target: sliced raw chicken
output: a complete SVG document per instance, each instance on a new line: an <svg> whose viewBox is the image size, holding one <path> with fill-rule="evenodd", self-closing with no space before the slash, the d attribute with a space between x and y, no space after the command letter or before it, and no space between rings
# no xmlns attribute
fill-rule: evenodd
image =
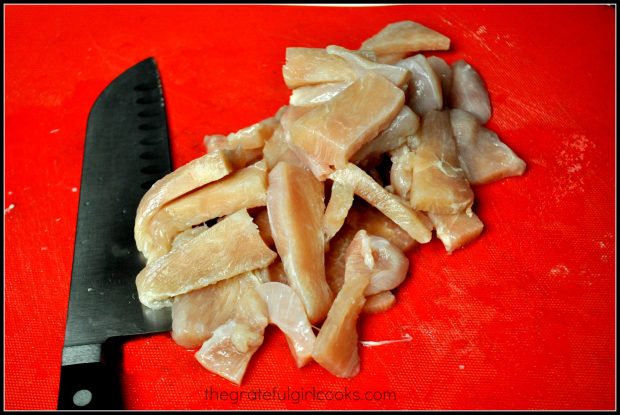
<svg viewBox="0 0 620 415"><path fill-rule="evenodd" d="M266 163L261 161L235 172L222 179L183 196L169 203L155 215L150 226L153 242L167 252L171 248L172 241L177 234L195 225L245 209L266 205L267 183Z"/></svg>
<svg viewBox="0 0 620 415"><path fill-rule="evenodd" d="M474 196L472 191L458 160L455 140L453 136L449 113L445 111L431 111L424 116L419 137L419 144L414 155L411 193L411 205L414 209L441 214L452 214L464 211L472 206Z"/></svg>
<svg viewBox="0 0 620 415"><path fill-rule="evenodd" d="M410 151L409 147L405 144L390 153L392 164L390 171L390 183L395 193L405 199L409 199L409 195L411 187L413 164L414 152Z"/></svg>
<svg viewBox="0 0 620 415"><path fill-rule="evenodd" d="M467 111L475 115L483 125L490 119L492 110L489 95L484 82L476 70L464 60L458 60L452 64L452 79L451 96L450 100L452 107Z"/></svg>
<svg viewBox="0 0 620 415"><path fill-rule="evenodd" d="M366 258L368 266L371 262L371 277L370 282L364 293L367 296L373 295L377 293L395 288L403 282L407 275L409 265L409 261L400 249L384 238L367 234L366 231L359 231L364 233L367 247L372 258ZM352 255L349 251L347 255ZM349 250L352 250L350 245Z"/></svg>
<svg viewBox="0 0 620 415"><path fill-rule="evenodd" d="M221 152L216 152L196 159L174 171L155 183L144 195L138 207L135 222L134 235L138 249L150 262L167 251L154 243L150 229L151 220L155 216L162 206L180 196L204 185L215 181L229 174L234 169L227 157Z"/></svg>
<svg viewBox="0 0 620 415"><path fill-rule="evenodd" d="M332 186L330 199L325 211L323 219L323 228L325 236L325 242L328 242L340 230L353 203L354 197L354 190L351 186L338 182L334 182Z"/></svg>
<svg viewBox="0 0 620 415"><path fill-rule="evenodd" d="M484 184L507 177L523 175L526 167L525 162L516 155L513 150L500 140L496 133L482 126L474 115L466 111L455 109L450 112L452 126L457 145L458 155L461 165L469 181L473 184Z"/></svg>
<svg viewBox="0 0 620 415"><path fill-rule="evenodd" d="M370 272L364 261L347 255L344 285L338 293L318 334L312 354L313 359L320 365L334 375L341 378L349 378L357 375L360 369L360 362L358 350L358 338L356 324L365 302L364 292L370 281ZM361 243L356 236L350 244L349 249L354 246Z"/></svg>
<svg viewBox="0 0 620 415"><path fill-rule="evenodd" d="M273 238L271 234L271 228L269 222L268 213L266 208L259 208L257 212L252 214L254 219L254 223L258 226L259 232L264 241L271 249L274 245Z"/></svg>
<svg viewBox="0 0 620 415"><path fill-rule="evenodd" d="M416 246L417 242L406 233L403 229L382 213L375 208L362 201L356 201L350 210L345 223L349 225L356 230L363 229L369 233L386 239L399 248L401 251L406 252Z"/></svg>
<svg viewBox="0 0 620 415"><path fill-rule="evenodd" d="M347 62L340 57L328 54L325 49L313 48L290 47L286 49L286 64L283 66L282 71L284 80L289 89L292 89L308 85L313 85L328 82L352 82L356 77L356 73Z"/></svg>
<svg viewBox="0 0 620 415"><path fill-rule="evenodd" d="M388 127L391 122L401 109L404 102L404 93L380 75L368 72L331 100L319 105L295 121L290 127L290 142L303 150L309 155L315 157L319 162L341 168L345 166L350 157L365 144L377 136L379 132Z"/></svg>
<svg viewBox="0 0 620 415"><path fill-rule="evenodd" d="M345 223L340 230L329 243L329 249L325 255L326 276L328 284L333 294L337 294L344 283L344 276L346 261L346 252L349 245L356 233L357 229Z"/></svg>
<svg viewBox="0 0 620 415"><path fill-rule="evenodd" d="M293 289L287 285L277 282L267 282L258 287L257 291L267 305L268 309L269 322L279 327L285 335L291 351L296 361L297 367L302 367L308 363L311 359L312 351L316 338L307 317L303 304Z"/></svg>
<svg viewBox="0 0 620 415"><path fill-rule="evenodd" d="M449 64L447 64L445 60L436 56L432 56L427 58L428 63L439 78L441 82L442 95L443 99L443 103L444 107L449 106L451 92L452 78L452 70Z"/></svg>
<svg viewBox="0 0 620 415"><path fill-rule="evenodd" d="M392 307L395 303L395 297L391 291L385 291L369 296L367 296L366 301L362 310L362 313L371 314L375 314L380 313L386 311Z"/></svg>
<svg viewBox="0 0 620 415"><path fill-rule="evenodd" d="M448 50L450 46L450 39L447 37L429 28L413 21L404 21L390 24L389 24L376 34L362 43L361 49L374 50L378 57L385 54L402 53L409 53L428 50Z"/></svg>
<svg viewBox="0 0 620 415"><path fill-rule="evenodd" d="M483 224L476 214L472 212L471 216L464 212L448 215L435 214L429 212L429 217L435 226L437 237L441 240L445 247L446 251L451 252L467 244L479 236L483 229Z"/></svg>
<svg viewBox="0 0 620 415"><path fill-rule="evenodd" d="M285 162L279 162L269 174L269 184L267 205L272 234L276 247L284 266L289 283L302 300L310 321L314 324L324 319L331 304L333 297L325 278L324 253L323 216L325 208L323 186L310 172Z"/></svg>
<svg viewBox="0 0 620 415"><path fill-rule="evenodd" d="M136 283L140 301L148 307L156 309L171 305L171 298L254 269L267 267L278 255L269 249L261 238L257 227L245 209L229 216L184 244L148 264L137 276Z"/></svg>
<svg viewBox="0 0 620 415"><path fill-rule="evenodd" d="M375 207L398 225L409 234L412 238L421 243L426 243L430 241L431 237L431 232L424 219L419 214L404 203L395 195L390 193L378 184L371 177L358 167L352 163L348 163L344 169L336 170L330 177L333 181L342 183L350 186L354 188L355 194L359 196Z"/></svg>
<svg viewBox="0 0 620 415"><path fill-rule="evenodd" d="M428 63L426 58L421 53L414 56L400 61L396 65L407 69L411 73L411 77L407 91L407 105L411 107L417 114L423 115L432 110L441 110L443 106L442 84L439 77Z"/></svg>
<svg viewBox="0 0 620 415"><path fill-rule="evenodd" d="M348 87L351 83L343 82L336 83L327 83L298 87L293 90L289 100L291 106L314 106L330 100Z"/></svg>
<svg viewBox="0 0 620 415"><path fill-rule="evenodd" d="M301 161L299 159L288 145L286 141L282 127L281 126L276 129L273 135L263 148L263 157L267 165L268 170L270 170L280 161L286 161L293 164L302 165Z"/></svg>
<svg viewBox="0 0 620 415"><path fill-rule="evenodd" d="M404 106L386 129L381 132L378 136L366 144L358 151L354 155L351 160L354 164L358 164L362 161L393 150L404 144L406 140L406 137L414 135L418 129L419 125L419 117L408 106Z"/></svg>
<svg viewBox="0 0 620 415"><path fill-rule="evenodd" d="M172 306L172 338L178 344L187 348L199 347L203 342L211 337L217 328L235 316L240 296L247 286L258 286L258 279L251 273L245 273L175 297Z"/></svg>
<svg viewBox="0 0 620 415"><path fill-rule="evenodd" d="M392 65L403 59L407 57L408 53L404 52L402 53L394 53L378 55L377 58L377 62L381 63L386 64Z"/></svg>
<svg viewBox="0 0 620 415"><path fill-rule="evenodd" d="M208 370L238 385L240 384L247 368L250 359L264 340L264 330L268 323L268 311L266 305L254 288L248 287L243 293L239 301L235 318L230 320L216 329L212 337L204 343L202 347L195 355L200 364Z"/></svg>
<svg viewBox="0 0 620 415"><path fill-rule="evenodd" d="M384 77L396 86L400 88L404 87L410 79L410 74L406 69L399 67L380 63L369 60L359 54L358 51L351 51L342 47L334 45L331 45L326 48L327 53L333 55L338 56L347 61L352 66L359 76L363 75L367 71L371 71Z"/></svg>
<svg viewBox="0 0 620 415"><path fill-rule="evenodd" d="M278 258L267 268L268 274L268 281L273 282L278 282L289 285L287 276L286 275L282 261Z"/></svg>
<svg viewBox="0 0 620 415"><path fill-rule="evenodd" d="M208 229L209 228L206 224L188 229L182 232L175 237L172 244L172 248L177 248L181 245L187 242Z"/></svg>
<svg viewBox="0 0 620 415"><path fill-rule="evenodd" d="M304 168L312 172L319 181L324 181L333 170L325 163L308 153L298 146L291 142L290 133L290 129L297 120L312 110L312 107L301 107L290 105L282 117L281 121L283 137L287 147L283 155L278 159Z"/></svg>

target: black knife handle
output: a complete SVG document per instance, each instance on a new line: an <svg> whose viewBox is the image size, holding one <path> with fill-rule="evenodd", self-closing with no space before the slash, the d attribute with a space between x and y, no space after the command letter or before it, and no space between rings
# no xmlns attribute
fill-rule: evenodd
<svg viewBox="0 0 620 415"><path fill-rule="evenodd" d="M61 368L58 406L58 410L104 410L123 409L124 405L120 380L121 343L117 341L108 341L102 345L89 345L73 347L66 347L63 351L63 364Z"/></svg>

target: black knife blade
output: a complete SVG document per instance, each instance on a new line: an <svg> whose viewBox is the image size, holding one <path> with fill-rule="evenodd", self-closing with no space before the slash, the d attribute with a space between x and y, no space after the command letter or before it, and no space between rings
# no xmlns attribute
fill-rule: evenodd
<svg viewBox="0 0 620 415"><path fill-rule="evenodd" d="M120 347L123 337L170 330L171 324L170 309L153 310L143 307L138 299L135 277L145 265L145 260L137 250L133 235L133 230L136 211L141 198L154 182L170 172L172 167L163 91L159 73L154 58L148 58L122 73L98 97L89 114L85 144L68 313L62 361L58 407L62 409L121 409L123 405L118 370L121 356Z"/></svg>

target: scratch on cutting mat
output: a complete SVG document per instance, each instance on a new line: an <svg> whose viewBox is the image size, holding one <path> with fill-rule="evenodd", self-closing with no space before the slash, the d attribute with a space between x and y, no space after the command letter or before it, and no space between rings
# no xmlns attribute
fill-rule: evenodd
<svg viewBox="0 0 620 415"><path fill-rule="evenodd" d="M15 208L15 205L14 204L10 204L4 211L5 215Z"/></svg>
<svg viewBox="0 0 620 415"><path fill-rule="evenodd" d="M412 336L406 333L401 339L390 340L378 341L360 341L361 345L366 347L370 347L379 346L390 344L404 342L408 342L412 340Z"/></svg>
<svg viewBox="0 0 620 415"><path fill-rule="evenodd" d="M53 129L52 131L51 129L49 133L52 134L58 133L60 130L58 129Z"/></svg>

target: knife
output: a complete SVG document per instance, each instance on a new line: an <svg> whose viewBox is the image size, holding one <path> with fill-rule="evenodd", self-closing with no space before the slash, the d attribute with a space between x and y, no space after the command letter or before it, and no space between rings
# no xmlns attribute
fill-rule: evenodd
<svg viewBox="0 0 620 415"><path fill-rule="evenodd" d="M148 58L125 71L108 86L97 99L89 114L85 143L69 303L63 352L58 403L58 409L123 409L123 400L119 373L122 356L122 342L129 336L171 330L171 309L152 310L142 306L138 299L135 277L145 265L145 260L137 250L133 234L135 214L141 198L153 183L172 170L167 124L162 86L155 59Z"/></svg>

